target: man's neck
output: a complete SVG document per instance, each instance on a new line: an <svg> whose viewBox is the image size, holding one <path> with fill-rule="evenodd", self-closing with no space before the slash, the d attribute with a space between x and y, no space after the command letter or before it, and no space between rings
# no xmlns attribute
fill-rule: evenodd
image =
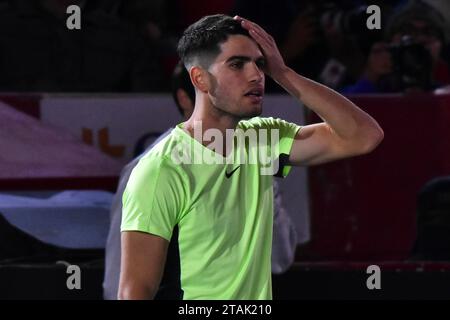
<svg viewBox="0 0 450 320"><path fill-rule="evenodd" d="M218 129L222 133L223 141L223 146L225 146L233 141L226 141L226 129L235 129L238 123L241 119L234 117L231 115L218 109L209 102L209 100L204 102L196 100L194 111L190 118L183 124L183 129L190 134L193 138L198 140L199 137L197 129L201 128L201 134L202 140L200 142L205 146L209 145L212 141L204 139L205 133L208 129ZM193 130L197 131L195 135Z"/></svg>

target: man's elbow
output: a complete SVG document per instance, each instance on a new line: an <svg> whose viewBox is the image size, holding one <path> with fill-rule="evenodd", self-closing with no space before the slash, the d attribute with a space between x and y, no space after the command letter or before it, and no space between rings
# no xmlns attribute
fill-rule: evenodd
<svg viewBox="0 0 450 320"><path fill-rule="evenodd" d="M378 125L376 128L372 128L365 136L364 141L360 149L360 154L367 154L371 152L381 143L384 138L384 132Z"/></svg>

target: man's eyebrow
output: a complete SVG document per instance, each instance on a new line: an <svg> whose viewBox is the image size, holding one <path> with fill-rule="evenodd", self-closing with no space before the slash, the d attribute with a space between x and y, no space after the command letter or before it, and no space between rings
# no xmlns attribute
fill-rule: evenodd
<svg viewBox="0 0 450 320"><path fill-rule="evenodd" d="M248 56L244 56L237 55L229 57L226 61L226 63L236 60L245 61L243 62L250 61L251 61L251 58Z"/></svg>
<svg viewBox="0 0 450 320"><path fill-rule="evenodd" d="M253 60L252 59L252 58L248 56L234 55L236 56L232 56L226 60L226 63L237 60L245 62ZM265 60L264 56L260 56L255 59L255 60L259 62L259 61L263 61Z"/></svg>

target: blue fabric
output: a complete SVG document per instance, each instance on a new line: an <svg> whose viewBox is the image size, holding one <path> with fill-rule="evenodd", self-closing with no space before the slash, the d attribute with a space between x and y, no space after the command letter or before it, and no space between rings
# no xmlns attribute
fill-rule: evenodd
<svg viewBox="0 0 450 320"><path fill-rule="evenodd" d="M364 77L361 77L355 84L347 86L342 89L341 88L341 93L345 94L362 93L380 93L380 90L371 81Z"/></svg>

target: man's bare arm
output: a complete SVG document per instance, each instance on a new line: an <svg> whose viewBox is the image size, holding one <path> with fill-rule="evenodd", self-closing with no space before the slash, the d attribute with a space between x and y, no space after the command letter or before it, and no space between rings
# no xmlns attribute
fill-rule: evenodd
<svg viewBox="0 0 450 320"><path fill-rule="evenodd" d="M324 120L324 122L303 127L295 138L288 161L294 165L315 165L343 158L369 153L382 141L384 134L377 122L369 115L343 96L331 89L299 75L288 68L277 80L285 89L300 100Z"/></svg>
<svg viewBox="0 0 450 320"><path fill-rule="evenodd" d="M301 76L286 66L273 38L255 23L239 17L234 17L241 21L243 27L247 29L252 37L259 45L267 61L264 71L293 96L323 119L323 123L305 126L296 136L289 158L289 162L294 165L313 165L343 158L367 153L371 151L380 143L384 136L383 131L375 120L342 95L327 87Z"/></svg>
<svg viewBox="0 0 450 320"><path fill-rule="evenodd" d="M121 258L121 270L118 297L119 300L132 299L153 299L157 292L159 287L163 272L169 243L167 240L155 235L133 231L124 231L121 236L122 253Z"/></svg>

